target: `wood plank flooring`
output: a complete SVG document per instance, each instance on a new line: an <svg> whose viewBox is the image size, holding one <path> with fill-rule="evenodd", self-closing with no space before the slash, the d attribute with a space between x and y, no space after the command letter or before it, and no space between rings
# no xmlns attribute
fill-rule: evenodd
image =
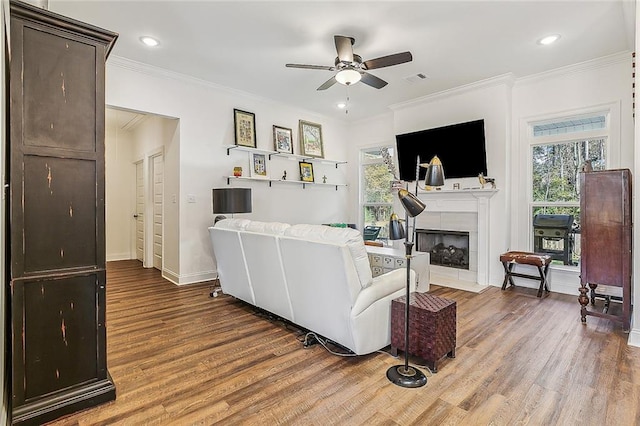
<svg viewBox="0 0 640 426"><path fill-rule="evenodd" d="M254 313L252 308L226 295L209 298L209 283L178 287L162 279L156 270L143 270L137 261L109 262L107 296L108 366L117 388L116 401L60 419L54 425L124 424L177 425L199 424L408 425L640 425L640 349L626 346L627 337L616 323L588 316L586 326L581 325L577 297L554 294L543 300L535 298L535 290L521 289L505 291L493 287L479 295L432 285L432 293L457 300L458 326L456 359L445 360L423 389L403 389L388 382L384 373L391 366L401 362L382 352L350 359L332 355L319 345L303 348L298 331Z"/></svg>

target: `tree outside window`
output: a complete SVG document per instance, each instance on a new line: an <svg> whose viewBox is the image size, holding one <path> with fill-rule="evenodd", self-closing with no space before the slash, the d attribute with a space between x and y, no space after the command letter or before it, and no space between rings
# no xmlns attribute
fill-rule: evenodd
<svg viewBox="0 0 640 426"><path fill-rule="evenodd" d="M383 239L388 238L388 222L393 210L392 203L393 199L393 195L391 191L391 183L394 178L388 167L384 162L381 152L381 148L370 148L362 151L361 155L362 191L362 204L363 226L380 226L381 228L378 238ZM390 154L393 158L393 148L389 148Z"/></svg>
<svg viewBox="0 0 640 426"><path fill-rule="evenodd" d="M605 116L601 114L593 117L577 119L564 119L541 125L534 125L531 149L531 178L532 185L530 202L531 222L537 214L555 214L572 215L574 219L573 231L570 238L571 252L571 263L577 265L580 258L580 242L579 173L588 162L593 170L603 170L606 166L606 149L607 133ZM561 251L564 243L560 238L556 241L546 241L546 248ZM586 133L597 136L580 138L580 133Z"/></svg>

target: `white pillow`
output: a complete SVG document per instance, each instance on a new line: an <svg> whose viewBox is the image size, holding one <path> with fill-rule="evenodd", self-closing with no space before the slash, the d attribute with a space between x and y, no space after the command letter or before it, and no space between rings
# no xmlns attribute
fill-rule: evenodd
<svg viewBox="0 0 640 426"><path fill-rule="evenodd" d="M224 219L217 222L214 226L219 229L232 230L236 230L240 231L245 229L251 221L248 219Z"/></svg>
<svg viewBox="0 0 640 426"><path fill-rule="evenodd" d="M291 225L285 223L275 222L268 222L252 221L246 226L245 230L249 232L262 233L272 235L284 235L285 232Z"/></svg>

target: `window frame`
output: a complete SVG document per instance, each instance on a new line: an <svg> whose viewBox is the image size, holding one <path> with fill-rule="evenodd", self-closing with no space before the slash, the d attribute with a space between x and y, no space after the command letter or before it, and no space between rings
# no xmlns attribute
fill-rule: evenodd
<svg viewBox="0 0 640 426"><path fill-rule="evenodd" d="M533 209L537 207L580 207L580 200L574 201L568 201L546 202L533 200L533 148L537 146L568 143L586 140L604 139L605 148L605 170L611 167L614 148L611 141L615 132L612 128L612 108L595 108L578 114L562 113L536 120L528 120L526 124L527 150L527 192L526 203L527 245L530 251L534 249L533 226ZM605 123L603 128L590 130L541 136L534 136L534 127L538 125L565 121L594 116L601 115L605 117ZM571 270L579 270L579 265L551 265L555 267L567 268Z"/></svg>
<svg viewBox="0 0 640 426"><path fill-rule="evenodd" d="M365 166L375 164L384 164L382 157L374 159L364 157L366 153L376 150L381 150L386 147L387 148L393 149L394 154L392 158L394 159L394 167L396 160L395 144L390 143L385 144L362 147L359 150L359 228L364 230L365 222L365 207L381 207L389 206L392 212L394 208L393 199L393 194L390 186L388 191L392 194L391 202L387 203L375 202L365 202L365 174L364 172Z"/></svg>

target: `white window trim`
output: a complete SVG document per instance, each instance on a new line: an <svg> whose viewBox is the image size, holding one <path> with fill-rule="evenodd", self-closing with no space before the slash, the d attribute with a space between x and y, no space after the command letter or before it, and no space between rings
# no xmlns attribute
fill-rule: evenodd
<svg viewBox="0 0 640 426"><path fill-rule="evenodd" d="M523 150L521 154L520 170L526 170L526 176L524 187L520 186L525 196L520 198L518 215L521 225L516 228L520 232L526 226L526 238L519 237L518 240L523 242L529 251L533 246L533 226L530 218L532 205L576 206L576 202L561 202L547 203L533 202L532 146L588 139L606 139L606 152L605 165L606 169L618 167L621 161L621 112L620 101L606 104L536 116L527 117L520 119L520 132ZM534 137L533 132L533 127L538 124L562 120L571 117L591 116L596 114L601 114L605 116L605 128L583 132ZM563 269L578 272L579 266L559 265L552 265L552 268Z"/></svg>

